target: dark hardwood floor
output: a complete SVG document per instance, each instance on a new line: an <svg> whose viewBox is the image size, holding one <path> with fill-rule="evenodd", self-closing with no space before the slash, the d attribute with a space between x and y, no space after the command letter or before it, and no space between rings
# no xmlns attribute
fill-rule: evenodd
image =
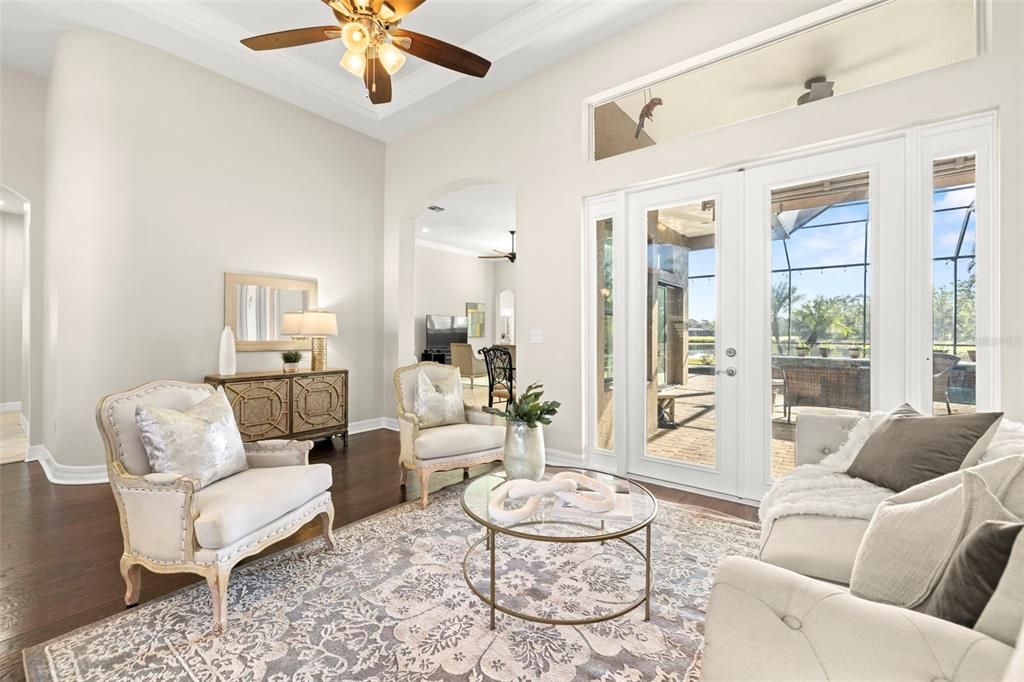
<svg viewBox="0 0 1024 682"><path fill-rule="evenodd" d="M23 679L21 650L124 610L124 584L117 570L122 544L115 503L108 485L60 486L49 483L38 464L17 463L0 466L0 680ZM329 463L333 470L332 494L336 510L336 526L345 525L420 496L417 481L413 475L404 494L398 485L398 433L380 430L351 436L348 448L342 449L341 441L319 443L311 454L311 461ZM756 520L756 508L659 486L648 486L662 500L700 506L750 520ZM188 574L162 575L143 572L142 603L199 580ZM295 535L267 549L266 554L319 536L318 522L312 522ZM433 490L462 481L462 471L434 474L430 486ZM487 471L491 465L472 468L471 476Z"/></svg>

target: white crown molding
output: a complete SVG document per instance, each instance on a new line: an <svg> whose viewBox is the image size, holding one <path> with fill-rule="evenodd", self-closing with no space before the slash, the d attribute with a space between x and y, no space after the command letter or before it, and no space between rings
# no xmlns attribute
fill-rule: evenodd
<svg viewBox="0 0 1024 682"><path fill-rule="evenodd" d="M543 28L581 10L582 6L591 4L597 0L578 0L571 2L552 0L540 0L461 45L464 49L485 54L492 64L536 40ZM466 76L443 68L420 69L405 78L395 79L396 90L401 87L400 101L387 104L380 118L391 115L445 88Z"/></svg>
<svg viewBox="0 0 1024 682"><path fill-rule="evenodd" d="M472 258L477 258L482 255L488 255L479 253L475 251L428 240L420 239L415 239L415 245L434 250Z"/></svg>
<svg viewBox="0 0 1024 682"><path fill-rule="evenodd" d="M311 93L370 121L381 121L469 76L436 66L420 69L403 78L400 74L394 80L396 100L386 105L372 105L366 97L361 82L339 68L331 69L310 59L297 57L287 51L272 51L258 54L261 68L272 72ZM239 36L248 36L248 30L194 0L182 0L172 3L139 2L135 0L113 0L120 6L165 27L187 35L239 62L245 67L251 66L254 54L239 43ZM483 53L494 63L537 40L543 29L570 15L578 13L599 0L578 0L571 2L556 0L539 0L461 45L468 50Z"/></svg>
<svg viewBox="0 0 1024 682"><path fill-rule="evenodd" d="M55 460L47 448L43 445L34 445L29 447L25 462L38 462L42 468L48 480L52 483L60 485L76 485L99 484L108 482L106 465L97 465L75 466L61 464Z"/></svg>
<svg viewBox="0 0 1024 682"><path fill-rule="evenodd" d="M247 66L255 54L241 45L239 36L245 37L249 33L247 29L204 7L195 0L182 0L172 3L153 3L134 0L115 0L121 7L146 17L150 20L196 39ZM273 51L259 54L262 67L301 85L305 89L339 106L373 120L378 120L382 117L364 95L361 83L341 70L334 71L311 60L297 57L285 51Z"/></svg>

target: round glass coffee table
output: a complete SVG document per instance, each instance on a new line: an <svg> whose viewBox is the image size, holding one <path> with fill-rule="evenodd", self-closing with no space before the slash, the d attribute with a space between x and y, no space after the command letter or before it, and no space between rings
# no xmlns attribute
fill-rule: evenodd
<svg viewBox="0 0 1024 682"><path fill-rule="evenodd" d="M573 468L546 472L544 479L548 479L560 471L571 471L583 474L613 488L618 499L616 508L606 514L585 513L581 510L565 508L554 495L543 498L534 514L525 519L511 523L503 523L491 518L489 508L492 492L507 479L503 469L480 477L468 484L463 493L462 506L466 514L485 529L485 534L468 548L463 562L464 576L470 590L490 608L490 629L495 629L497 611L529 621L555 625L584 625L610 620L624 615L644 604L646 621L650 619L650 598L653 582L651 563L651 526L658 509L657 501L646 488L625 478L597 471ZM604 543L610 541L623 542L643 559L644 589L641 597L610 613L583 618L565 619L549 618L521 612L499 603L496 591L496 537L500 534L531 541L551 543ZM488 554L489 574L486 594L475 585L470 576L469 560L481 545ZM645 541L642 547L630 536L644 530Z"/></svg>

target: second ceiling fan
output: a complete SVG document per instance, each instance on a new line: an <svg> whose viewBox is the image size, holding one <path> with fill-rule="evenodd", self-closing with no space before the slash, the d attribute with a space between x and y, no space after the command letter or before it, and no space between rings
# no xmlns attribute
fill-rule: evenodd
<svg viewBox="0 0 1024 682"><path fill-rule="evenodd" d="M435 38L398 27L402 19L427 0L322 0L333 12L338 24L281 31L243 39L241 44L258 51L292 47L341 38L346 48L339 65L354 75L363 79L371 102L379 105L392 100L391 76L404 66L407 53L440 66L475 77L485 77L491 65L489 61L473 53Z"/></svg>

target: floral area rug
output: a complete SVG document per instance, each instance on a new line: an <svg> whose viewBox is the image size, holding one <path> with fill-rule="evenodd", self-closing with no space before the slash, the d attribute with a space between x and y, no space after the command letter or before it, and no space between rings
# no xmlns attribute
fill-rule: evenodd
<svg viewBox="0 0 1024 682"><path fill-rule="evenodd" d="M216 637L210 633L211 601L205 585L198 584L24 651L25 665L29 680L269 680L465 680L473 682L527 680L685 681L698 678L704 616L715 568L728 555L753 556L758 543L758 525L696 508L662 503L653 528L653 570L655 582L649 623L643 620L643 606L613 621L583 626L545 626L498 613L497 630L489 630L489 608L468 590L461 565L468 546L484 532L461 511L461 484L433 495L426 511L411 503L336 530L339 551L330 553L320 538L235 569L230 580L228 632ZM576 617L611 612L642 595L644 572L642 559L622 542L559 544L534 542L499 536L496 562L499 603L546 617ZM470 577L486 594L487 562L482 543L470 561ZM642 546L643 532L632 537Z"/></svg>

